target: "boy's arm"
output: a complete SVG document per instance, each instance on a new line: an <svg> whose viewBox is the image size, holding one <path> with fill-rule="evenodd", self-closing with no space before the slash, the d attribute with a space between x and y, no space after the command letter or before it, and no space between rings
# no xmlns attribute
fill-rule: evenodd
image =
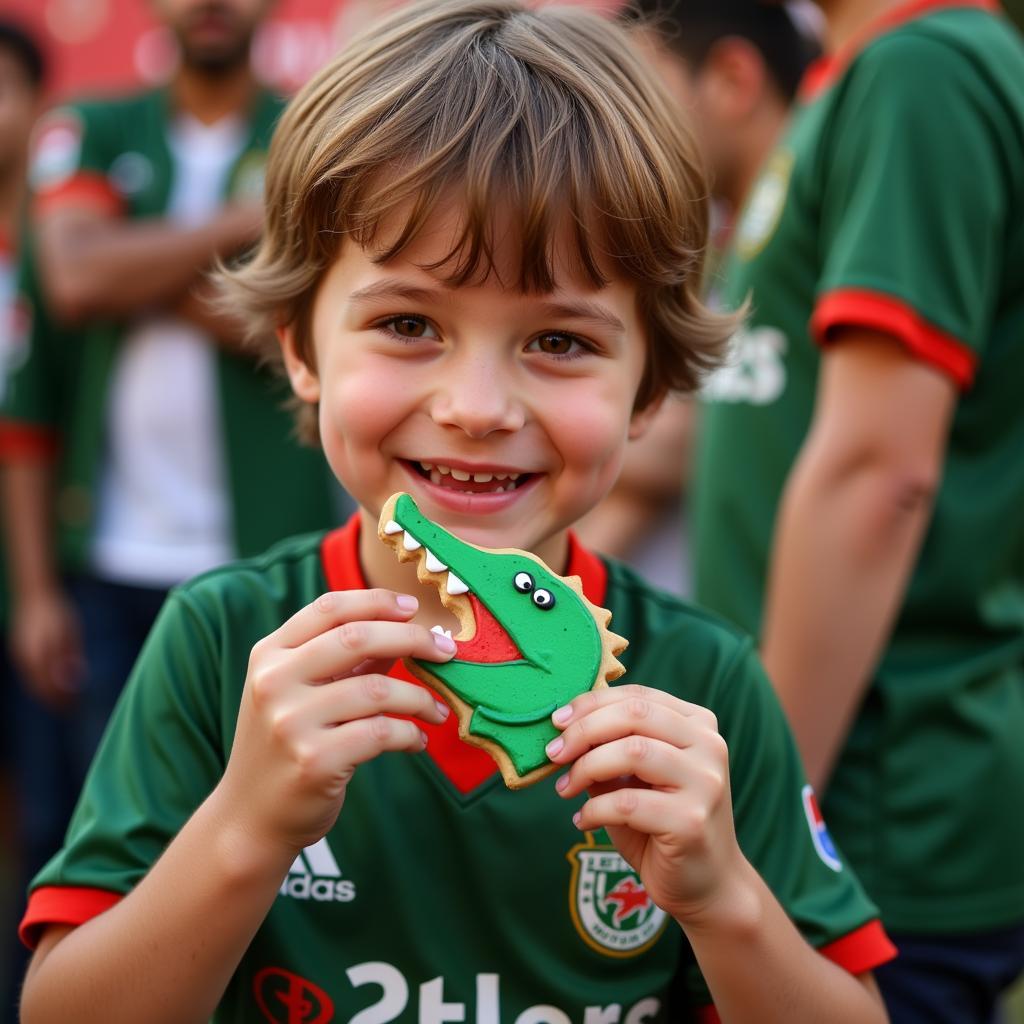
<svg viewBox="0 0 1024 1024"><path fill-rule="evenodd" d="M77 1024L184 1024L208 1021L298 853L327 833L339 817L348 783L358 766L385 751L421 751L426 740L415 719L438 723L448 715L425 688L379 675L400 656L445 661L455 652L453 642L409 621L416 609L415 599L387 591L354 591L322 595L253 647L229 760L223 777L135 887L123 899L70 932L63 929L51 931L35 956L24 987L21 1019L27 1024L75 1020ZM124 729L150 724L130 713L144 687L174 687L186 663L167 662L162 646L146 648L137 673L152 663L152 672L134 675L94 771L94 776L122 770L122 763L102 758L123 740ZM172 710L146 740L155 763L175 764L172 737L182 740L172 715L183 715L177 690L170 700ZM182 801L181 793L164 793L161 807L145 804L128 814L130 832L160 831L155 817ZM161 619L180 631L180 598L172 598ZM209 635L197 631L183 648L209 651ZM128 798L120 795L107 809L115 816ZM60 871L61 884L67 885L67 858ZM134 836L120 835L121 845L131 847ZM207 761L221 753L207 744ZM92 807L81 818L102 814ZM147 793L161 789L150 780Z"/></svg>
<svg viewBox="0 0 1024 1024"><path fill-rule="evenodd" d="M782 494L766 598L762 656L788 717L812 784L822 790L898 614L931 513L933 498L941 478L946 443L957 394L953 380L920 360L896 340L871 331L849 328L836 331L823 356L816 409L808 437Z"/></svg>
<svg viewBox="0 0 1024 1024"><path fill-rule="evenodd" d="M712 712L655 689L628 685L589 692L554 714L564 733L548 747L551 759L571 767L555 786L563 797L590 796L574 820L580 830L606 829L614 845L638 873L649 897L684 928L723 1024L819 1024L884 1024L887 1016L871 976L856 977L809 946L738 846L733 820L728 751ZM771 785L760 778L748 780L747 788Z"/></svg>

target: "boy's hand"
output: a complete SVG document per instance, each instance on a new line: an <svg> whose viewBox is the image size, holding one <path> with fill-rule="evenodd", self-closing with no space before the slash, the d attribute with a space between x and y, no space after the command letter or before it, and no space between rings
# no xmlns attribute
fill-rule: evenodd
<svg viewBox="0 0 1024 1024"><path fill-rule="evenodd" d="M711 711L652 688L626 685L587 692L553 715L554 723L565 731L547 747L550 758L557 763L572 765L568 773L557 780L556 787L563 798L574 798L586 790L590 797L574 820L581 831L605 828L619 852L637 871L653 902L684 924L699 924L735 908L750 872L735 838L730 793L727 748Z"/></svg>
<svg viewBox="0 0 1024 1024"><path fill-rule="evenodd" d="M386 751L422 751L427 738L415 722L386 716L408 715L439 724L449 713L425 688L384 675L396 659L409 656L441 662L454 654L454 642L409 621L418 606L415 598L385 590L329 592L299 611L280 628L256 644L252 650L230 758L219 791L226 814L250 836L290 856L321 838L334 825L356 767Z"/></svg>

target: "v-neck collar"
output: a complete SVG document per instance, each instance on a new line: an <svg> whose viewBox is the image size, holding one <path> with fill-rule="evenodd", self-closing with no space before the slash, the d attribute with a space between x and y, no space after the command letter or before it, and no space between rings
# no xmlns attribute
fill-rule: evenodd
<svg viewBox="0 0 1024 1024"><path fill-rule="evenodd" d="M428 738L426 753L451 785L465 798L499 774L495 762L481 749L467 744L459 737L457 720L453 713L443 724L420 723ZM366 589L367 585L359 559L360 515L356 512L346 525L327 534L321 546L321 560L328 587L332 590ZM603 607L607 588L607 568L602 560L583 546L570 531L567 575L580 577L584 593L592 603ZM424 685L409 673L400 661L396 661L389 673L392 677Z"/></svg>

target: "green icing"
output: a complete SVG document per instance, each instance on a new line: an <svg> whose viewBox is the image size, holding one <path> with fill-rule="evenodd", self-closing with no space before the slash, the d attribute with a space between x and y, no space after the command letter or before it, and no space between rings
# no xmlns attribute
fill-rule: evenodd
<svg viewBox="0 0 1024 1024"><path fill-rule="evenodd" d="M464 660L457 656L446 664L416 661L421 667L439 678L473 710L469 730L473 734L493 741L505 750L519 775L524 775L546 763L545 745L559 733L550 721L551 712L592 687L602 659L602 640L592 614L576 592L538 562L523 555L481 550L461 541L421 514L410 495L402 494L395 504L394 520L442 561L470 590L510 636L523 656L521 660L487 663ZM533 585L528 592L519 591L514 582L519 573L528 573ZM541 589L555 598L550 607L539 607L534 598Z"/></svg>

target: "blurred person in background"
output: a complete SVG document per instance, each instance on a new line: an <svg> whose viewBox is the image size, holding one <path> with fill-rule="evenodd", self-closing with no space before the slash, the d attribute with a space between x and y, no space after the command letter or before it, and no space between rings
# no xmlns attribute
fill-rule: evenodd
<svg viewBox="0 0 1024 1024"><path fill-rule="evenodd" d="M803 5L772 5L749 0L632 0L622 12L646 55L666 83L683 116L693 119L712 182L718 217L715 247L725 246L731 224L757 174L782 132L801 77L821 51ZM688 591L689 559L685 530L680 527L695 421L693 400L669 396L647 435L631 445L622 476L606 499L580 524L580 535L593 548L633 562L646 577L675 592ZM708 275L714 291L716 274L713 266Z"/></svg>
<svg viewBox="0 0 1024 1024"><path fill-rule="evenodd" d="M231 259L258 239L265 148L282 104L259 85L250 71L249 48L255 31L268 12L269 0L153 0L154 11L177 40L181 58L168 86L105 101L74 103L48 113L37 128L31 161L32 231L23 251L21 289L30 313L27 353L8 381L0 446L7 458L4 500L13 600L11 647L25 683L15 720L20 806L28 811L23 847L25 870L32 874L60 843L66 821L113 704L170 585L233 558L258 553L283 536L332 525L336 495L317 454L293 441L283 385L243 350L238 325L211 312L204 300L205 274L216 259Z"/></svg>
<svg viewBox="0 0 1024 1024"><path fill-rule="evenodd" d="M19 343L24 334L20 305L16 301L16 251L23 215L26 169L31 129L42 108L45 72L44 56L36 40L19 24L0 17L0 395L5 389L8 372L20 356ZM0 921L16 922L15 908L7 894L14 888L4 884L7 877L18 875L17 857L23 812L13 801L13 790L5 781L13 768L11 752L16 739L16 684L6 646L7 610L6 572L0 571L0 730L0 848ZM15 1020L14 993L5 994L5 983L24 966L26 958L8 926L0 945L0 1020L10 1024Z"/></svg>
<svg viewBox="0 0 1024 1024"><path fill-rule="evenodd" d="M831 0L824 2L829 56L805 81L793 122L756 185L734 235L725 300L736 307L750 297L751 322L734 340L732 363L705 386L695 497L697 598L756 635L832 831L881 909L901 956L876 972L895 1024L989 1024L1002 991L1024 966L1024 581L1024 411L1019 392L1024 373L1024 45L993 5L977 0ZM809 820L819 820L810 792L805 798Z"/></svg>

